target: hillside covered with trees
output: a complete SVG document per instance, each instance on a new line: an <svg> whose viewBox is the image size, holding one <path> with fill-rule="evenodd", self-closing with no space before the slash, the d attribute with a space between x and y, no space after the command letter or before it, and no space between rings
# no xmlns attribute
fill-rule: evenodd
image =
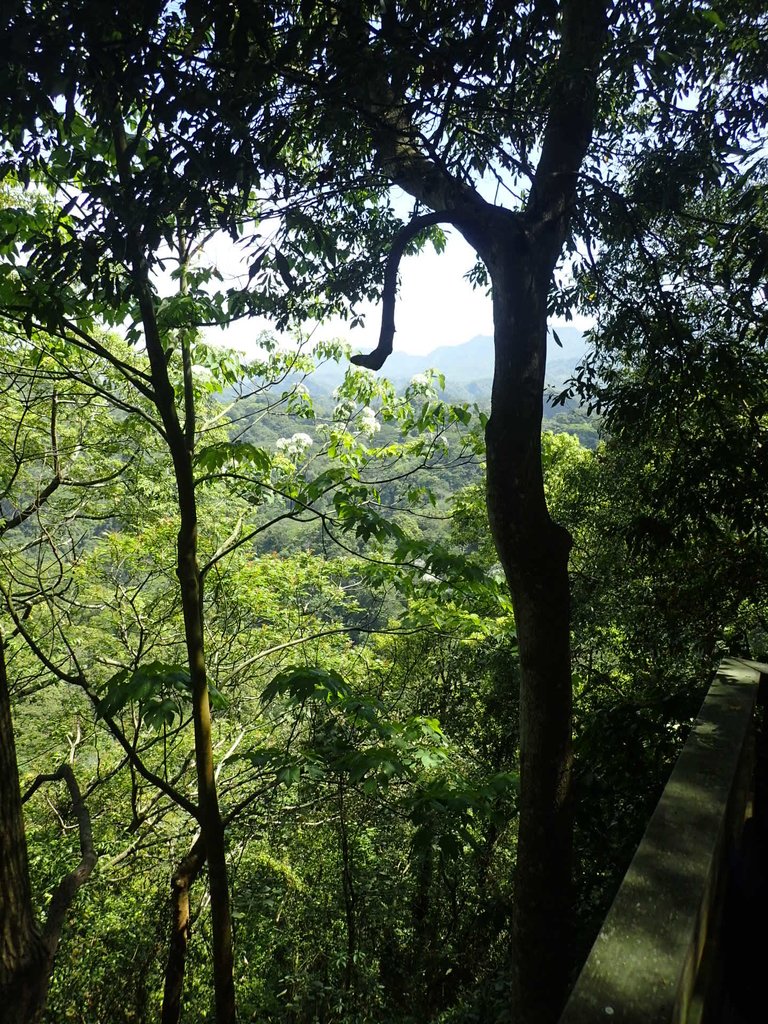
<svg viewBox="0 0 768 1024"><path fill-rule="evenodd" d="M148 2L117 7L97 0L12 0L1 15L0 251L0 1005L8 1023L391 1024L554 1023L681 746L716 662L724 653L768 658L765 465L767 414L766 14L757 0L420 3ZM390 379L400 258L444 242L450 224L478 253L471 279L493 297L492 370L486 389L457 387L426 368ZM353 355L344 338L307 346L305 327L338 314L355 324L362 300L381 302L382 332L374 352ZM552 321L579 312L595 324L568 380L554 372L562 345ZM274 325L248 355L209 343L205 333L255 316ZM224 281L206 254L221 234L240 245L243 275Z"/></svg>

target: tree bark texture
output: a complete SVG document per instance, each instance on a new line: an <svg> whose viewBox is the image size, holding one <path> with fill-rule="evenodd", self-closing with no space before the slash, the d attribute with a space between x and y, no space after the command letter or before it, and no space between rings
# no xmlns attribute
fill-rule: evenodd
<svg viewBox="0 0 768 1024"><path fill-rule="evenodd" d="M496 269L494 287L496 358L492 412L486 430L488 511L494 540L512 593L520 656L520 793L513 929L513 971L516 1018L534 1024L549 1024L556 1020L565 998L571 965L572 857L571 740L570 611L568 561L571 540L567 532L551 520L545 503L541 459L541 432L546 336L546 289L538 287L522 259ZM498 278L507 278L502 288L495 285Z"/></svg>
<svg viewBox="0 0 768 1024"><path fill-rule="evenodd" d="M190 910L190 890L204 863L204 846L201 835L195 842L187 855L180 863L172 876L171 885L171 931L165 976L161 1020L162 1024L178 1024L181 1012L181 1001L191 927Z"/></svg>

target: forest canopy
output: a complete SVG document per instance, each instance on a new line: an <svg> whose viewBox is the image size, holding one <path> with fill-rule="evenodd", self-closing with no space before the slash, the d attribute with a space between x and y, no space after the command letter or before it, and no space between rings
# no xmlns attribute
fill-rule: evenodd
<svg viewBox="0 0 768 1024"><path fill-rule="evenodd" d="M650 813L720 655L766 656L765 475L768 230L766 199L766 14L758 0L472 2L431 6L409 0L104 4L98 0L11 0L0 24L0 396L0 996L9 1022L258 1021L553 1024ZM490 395L476 404L451 399L438 370L397 388L385 378L395 333L400 259L429 245L441 252L447 227L461 233L478 257L470 279L493 299L495 368ZM600 444L592 451L567 434L542 431L547 350L558 343L553 318L588 316L590 352L559 396L599 415ZM307 327L339 314L355 325L364 299L381 301L381 335L374 352L353 355L345 338L307 346ZM260 317L272 323L248 355L213 344L205 331ZM241 275L225 280L209 257L213 240L224 235L242 254ZM307 384L324 360L345 369L334 396L314 400Z"/></svg>

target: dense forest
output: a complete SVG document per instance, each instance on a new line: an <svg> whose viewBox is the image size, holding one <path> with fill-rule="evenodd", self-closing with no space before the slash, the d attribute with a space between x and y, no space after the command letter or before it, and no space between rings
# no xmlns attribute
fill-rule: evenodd
<svg viewBox="0 0 768 1024"><path fill-rule="evenodd" d="M759 0L642 0L302 2L9 0L0 23L0 575L0 1004L7 1024L102 1024L259 1021L286 1024L554 1024L656 802L720 656L768 657L765 454L768 449L768 191L766 169L768 19ZM478 253L470 279L494 301L494 378L483 396L453 391L437 369L394 384L388 379L401 257L444 244L448 224ZM374 352L353 355L345 338L308 345L306 327L340 315L353 325L368 299L381 301L382 335ZM560 344L552 320L588 315L588 350L570 378L553 391L545 373ZM209 332L255 316L273 323L247 354L213 343ZM208 255L221 234L240 245L241 276L224 280ZM333 389L316 384L331 365Z"/></svg>

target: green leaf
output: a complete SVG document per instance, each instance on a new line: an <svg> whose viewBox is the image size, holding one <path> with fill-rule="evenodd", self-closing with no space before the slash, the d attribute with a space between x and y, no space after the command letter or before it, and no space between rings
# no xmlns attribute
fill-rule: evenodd
<svg viewBox="0 0 768 1024"><path fill-rule="evenodd" d="M156 661L141 665L133 671L123 669L114 674L106 684L106 693L98 703L96 709L98 717L111 718L118 714L130 703L138 703L140 715L150 728L159 728L172 723L176 716L182 717L184 706L189 704L191 693L191 685L189 673L184 667Z"/></svg>
<svg viewBox="0 0 768 1024"><path fill-rule="evenodd" d="M701 18L714 26L719 30L723 30L727 27L720 15L713 9L701 11Z"/></svg>
<svg viewBox="0 0 768 1024"><path fill-rule="evenodd" d="M385 784L394 776L409 774L409 769L399 753L390 746L381 746L358 751L338 759L335 768L348 772L351 783L356 784L367 780L376 775L378 781Z"/></svg>
<svg viewBox="0 0 768 1024"><path fill-rule="evenodd" d="M262 702L267 704L279 696L288 697L291 702L302 703L311 697L326 702L330 702L348 696L352 691L339 672L316 667L299 666L287 669L277 674L262 692Z"/></svg>
<svg viewBox="0 0 768 1024"><path fill-rule="evenodd" d="M146 725L150 728L158 731L164 727L168 727L172 726L177 715L180 715L181 710L177 701L165 698L149 704L143 709L142 718Z"/></svg>
<svg viewBox="0 0 768 1024"><path fill-rule="evenodd" d="M230 442L222 441L200 448L195 456L195 463L198 469L207 474L215 474L220 472L227 466L236 467L249 466L264 478L270 474L272 466L271 456L265 450L247 442Z"/></svg>
<svg viewBox="0 0 768 1024"><path fill-rule="evenodd" d="M299 765L295 763L291 763L283 766L279 769L276 776L278 783L288 786L299 783L301 775L301 769Z"/></svg>

